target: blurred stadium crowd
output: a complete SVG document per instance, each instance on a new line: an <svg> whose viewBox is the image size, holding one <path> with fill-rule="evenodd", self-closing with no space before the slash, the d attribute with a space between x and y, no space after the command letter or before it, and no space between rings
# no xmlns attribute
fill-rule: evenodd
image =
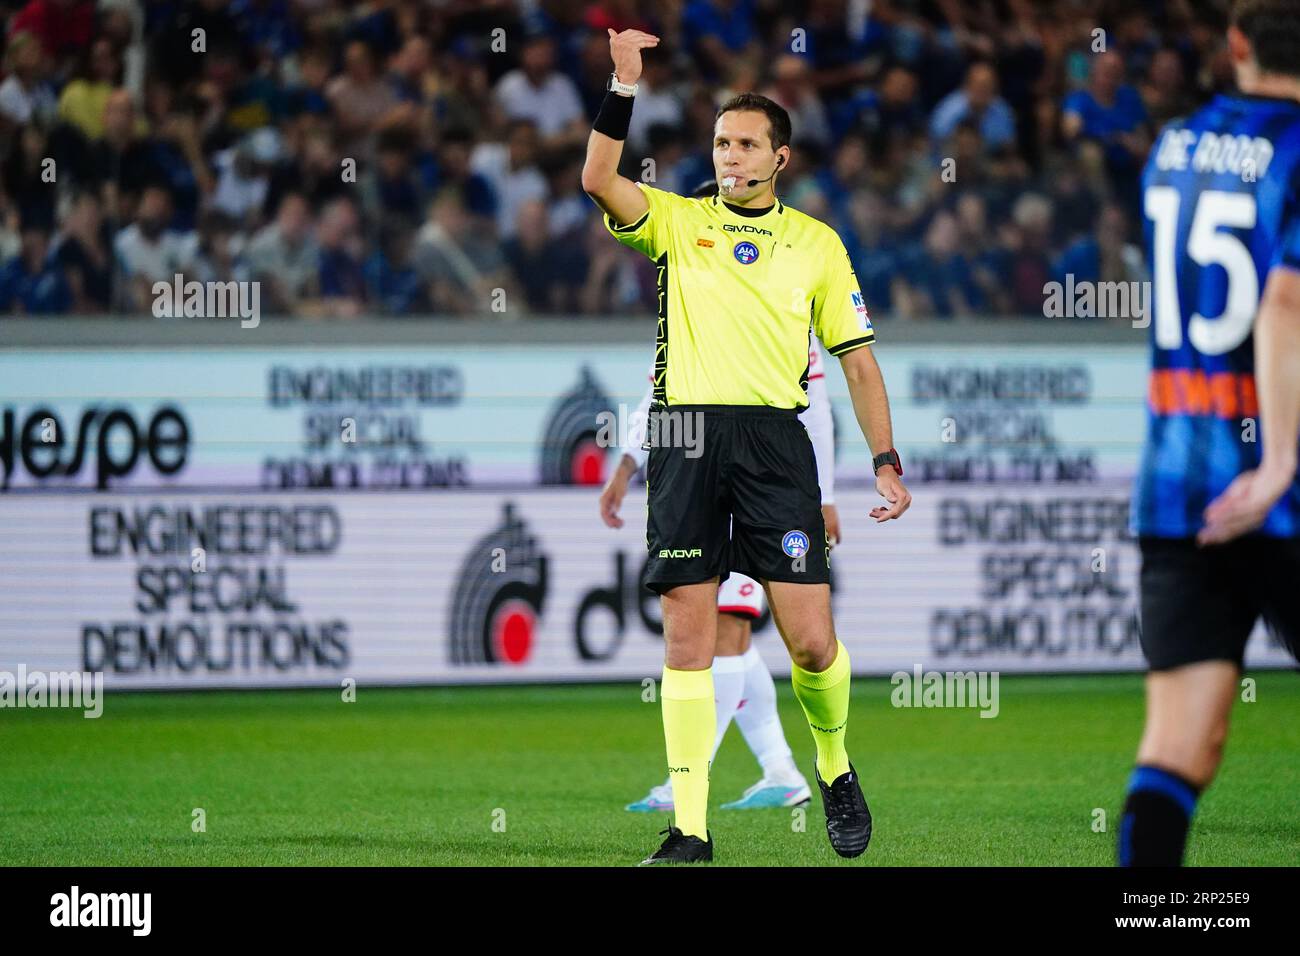
<svg viewBox="0 0 1300 956"><path fill-rule="evenodd" d="M873 317L938 319L969 315L1042 315L1044 283L1071 274L1077 282L1146 279L1140 243L1137 177L1155 129L1233 82L1223 45L1225 4L1190 0L654 0L162 0L0 0L4 55L0 95L0 316L82 313L150 314L151 284L159 279L260 280L264 312L307 316L604 314L649 312L656 305L653 265L610 239L579 181L585 146L611 67L606 28L651 30L663 41L647 58L625 153L625 175L685 194L713 176L710 149L715 107L735 91L759 90L787 107L793 119L793 156L777 191L790 204L835 226L849 250Z"/></svg>

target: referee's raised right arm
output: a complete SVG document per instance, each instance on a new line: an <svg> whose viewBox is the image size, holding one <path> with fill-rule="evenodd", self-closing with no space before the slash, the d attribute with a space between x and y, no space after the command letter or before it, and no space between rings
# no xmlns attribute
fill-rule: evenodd
<svg viewBox="0 0 1300 956"><path fill-rule="evenodd" d="M581 180L582 188L617 225L629 225L645 215L649 208L645 195L632 181L619 175L617 170L631 117L634 93L611 90L606 94L591 134ZM634 86L642 73L641 50L658 45L659 38L645 32L631 29L618 33L609 29L610 48L614 66L614 80L621 85Z"/></svg>

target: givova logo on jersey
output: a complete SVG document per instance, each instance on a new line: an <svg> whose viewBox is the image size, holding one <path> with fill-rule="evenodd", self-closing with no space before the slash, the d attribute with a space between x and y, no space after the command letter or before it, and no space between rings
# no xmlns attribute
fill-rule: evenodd
<svg viewBox="0 0 1300 956"><path fill-rule="evenodd" d="M541 444L540 480L543 485L601 485L605 479L606 450L598 442L598 423L613 412L613 403L588 366L583 366L577 386L558 399L548 415Z"/></svg>
<svg viewBox="0 0 1300 956"><path fill-rule="evenodd" d="M472 545L461 568L454 591L448 626L450 663L462 665L483 664L524 664L534 651L539 619L544 609L548 586L548 559L523 521L516 516L513 502L505 502L501 525Z"/></svg>

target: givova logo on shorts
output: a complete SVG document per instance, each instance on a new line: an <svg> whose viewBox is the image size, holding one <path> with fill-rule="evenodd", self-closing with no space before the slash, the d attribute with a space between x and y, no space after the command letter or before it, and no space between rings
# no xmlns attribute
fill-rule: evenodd
<svg viewBox="0 0 1300 956"><path fill-rule="evenodd" d="M693 549L661 549L657 556L662 559L684 559L702 557L702 549L697 548Z"/></svg>
<svg viewBox="0 0 1300 956"><path fill-rule="evenodd" d="M548 588L548 559L523 521L516 516L513 503L505 502L502 525L476 542L467 555L456 584L448 624L451 664L472 664L493 663L522 664L531 656Z"/></svg>

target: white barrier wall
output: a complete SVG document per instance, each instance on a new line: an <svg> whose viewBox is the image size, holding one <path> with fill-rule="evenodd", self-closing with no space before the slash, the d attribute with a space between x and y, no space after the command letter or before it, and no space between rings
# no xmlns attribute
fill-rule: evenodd
<svg viewBox="0 0 1300 956"><path fill-rule="evenodd" d="M103 670L108 687L337 685L348 677L364 683L632 679L658 676L663 661L657 600L639 581L645 558L643 489L636 485L625 504L626 528L612 532L597 517L597 484L614 453L592 442L598 411L634 406L645 380L646 355L636 347L380 351L0 352L0 670ZM944 350L901 346L881 352L914 505L902 520L877 526L866 514L878 501L838 369L829 372L841 445L839 498L845 541L833 554L835 620L859 674L922 669L1028 671L1138 669L1137 550L1127 531L1129 485L1142 432L1143 354L1120 348ZM773 624L762 620L757 644L778 673L789 667ZM1247 653L1251 666L1287 666L1289 659L1260 632Z"/></svg>
<svg viewBox="0 0 1300 956"><path fill-rule="evenodd" d="M498 492L18 495L0 499L0 669L103 670L109 687L338 684L345 678L384 683L632 678L657 676L663 658L657 598L638 585L644 560L643 491L628 495L625 528L614 532L598 522L594 489L568 488ZM840 500L846 539L833 553L836 621L859 674L912 669L1030 671L1134 669L1140 666L1136 612L1136 548L1125 532L1127 500L1124 486L1098 485L1081 492L1031 485L988 488L937 484L917 487L915 504L903 520L879 526L865 518L875 495L858 488ZM757 630L759 648L778 672L789 671L778 635L766 619ZM1287 658L1260 633L1251 645L1250 664L1286 666Z"/></svg>
<svg viewBox="0 0 1300 956"><path fill-rule="evenodd" d="M646 386L652 349L645 347L444 346L422 349L234 349L81 351L51 350L0 351L0 488L225 488L275 490L309 488L440 488L567 483L592 467L582 442L596 431L599 411L630 414ZM914 479L1064 481L1130 476L1142 434L1147 359L1140 349L1114 346L884 346L878 351L890 393L899 447ZM825 362L841 440L841 468L850 476L865 477L868 458L837 363Z"/></svg>

